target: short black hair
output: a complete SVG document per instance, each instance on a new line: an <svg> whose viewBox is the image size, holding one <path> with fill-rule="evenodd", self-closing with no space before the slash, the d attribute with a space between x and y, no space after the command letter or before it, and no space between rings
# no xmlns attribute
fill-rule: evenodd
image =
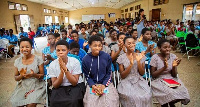
<svg viewBox="0 0 200 107"><path fill-rule="evenodd" d="M20 39L19 44L20 46L21 42L26 41L30 43L32 48L33 44L33 43L31 39L26 37L24 37Z"/></svg>
<svg viewBox="0 0 200 107"><path fill-rule="evenodd" d="M71 33L71 34L76 33L78 36L78 32L75 30L74 29Z"/></svg>
<svg viewBox="0 0 200 107"><path fill-rule="evenodd" d="M143 36L147 31L149 31L151 30L147 28L143 28L141 33L142 33Z"/></svg>
<svg viewBox="0 0 200 107"><path fill-rule="evenodd" d="M91 36L89 39L88 44L91 45L93 41L100 41L102 44L102 39L97 35L93 35L95 36Z"/></svg>
<svg viewBox="0 0 200 107"><path fill-rule="evenodd" d="M170 42L169 41L165 39L162 39L158 41L157 44L158 47L161 48L162 44L166 42Z"/></svg>
<svg viewBox="0 0 200 107"><path fill-rule="evenodd" d="M111 35L114 31L118 32L114 29L110 29L112 30L108 33Z"/></svg>
<svg viewBox="0 0 200 107"><path fill-rule="evenodd" d="M96 35L103 38L104 41L104 36L102 34L98 33Z"/></svg>
<svg viewBox="0 0 200 107"><path fill-rule="evenodd" d="M60 37L60 34L58 33L56 33L54 34L55 38Z"/></svg>
<svg viewBox="0 0 200 107"><path fill-rule="evenodd" d="M55 49L57 46L58 45L64 45L68 48L66 49L69 49L69 45L66 40L60 40L56 42Z"/></svg>
<svg viewBox="0 0 200 107"><path fill-rule="evenodd" d="M79 44L76 42L72 42L71 44L70 42L69 48L70 50L76 48L80 48Z"/></svg>
<svg viewBox="0 0 200 107"><path fill-rule="evenodd" d="M132 29L131 31L131 35L134 31L137 31L137 29Z"/></svg>
<svg viewBox="0 0 200 107"><path fill-rule="evenodd" d="M121 35L125 35L125 33L121 32L117 35L117 41Z"/></svg>
<svg viewBox="0 0 200 107"><path fill-rule="evenodd" d="M67 35L67 31L64 29L62 29L61 32L65 32L66 36Z"/></svg>
<svg viewBox="0 0 200 107"><path fill-rule="evenodd" d="M184 24L184 22L180 22L180 24Z"/></svg>
<svg viewBox="0 0 200 107"><path fill-rule="evenodd" d="M125 45L126 40L130 38L134 39L132 38L134 37L128 36L126 36L123 41Z"/></svg>
<svg viewBox="0 0 200 107"><path fill-rule="evenodd" d="M131 26L133 25L128 25L127 29L130 27L134 28Z"/></svg>
<svg viewBox="0 0 200 107"><path fill-rule="evenodd" d="M50 33L46 36L53 35L56 39L56 36L52 33Z"/></svg>
<svg viewBox="0 0 200 107"><path fill-rule="evenodd" d="M93 29L90 33L90 35L94 32L98 33Z"/></svg>

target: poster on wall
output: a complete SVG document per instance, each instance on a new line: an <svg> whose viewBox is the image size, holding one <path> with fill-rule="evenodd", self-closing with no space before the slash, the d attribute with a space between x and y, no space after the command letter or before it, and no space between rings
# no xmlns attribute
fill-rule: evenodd
<svg viewBox="0 0 200 107"><path fill-rule="evenodd" d="M14 10L15 8L15 3L13 2L8 2L8 5L10 10Z"/></svg>
<svg viewBox="0 0 200 107"><path fill-rule="evenodd" d="M115 17L115 13L108 13L108 17L111 18Z"/></svg>
<svg viewBox="0 0 200 107"><path fill-rule="evenodd" d="M16 5L16 9L19 10L21 10L21 4L17 3Z"/></svg>

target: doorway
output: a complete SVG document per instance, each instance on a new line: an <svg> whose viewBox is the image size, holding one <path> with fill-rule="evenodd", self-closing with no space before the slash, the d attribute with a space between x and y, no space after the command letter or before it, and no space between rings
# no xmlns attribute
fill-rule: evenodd
<svg viewBox="0 0 200 107"><path fill-rule="evenodd" d="M152 21L160 21L160 15L161 9L152 9Z"/></svg>

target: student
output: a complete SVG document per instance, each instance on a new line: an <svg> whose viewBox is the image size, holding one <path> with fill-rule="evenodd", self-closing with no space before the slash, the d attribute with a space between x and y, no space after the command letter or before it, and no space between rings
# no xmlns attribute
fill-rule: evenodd
<svg viewBox="0 0 200 107"><path fill-rule="evenodd" d="M19 106L36 107L37 104L43 102L45 97L45 85L44 81L40 81L40 79L42 79L44 75L44 71L42 58L39 57L35 55L31 54L32 46L33 44L31 39L25 37L20 40L20 51L23 55L16 59L14 64L15 70L15 80L18 81L17 85L12 95L10 100L12 104L14 107Z"/></svg>
<svg viewBox="0 0 200 107"><path fill-rule="evenodd" d="M55 39L55 43L60 40L61 40L60 34L58 33L54 33Z"/></svg>
<svg viewBox="0 0 200 107"><path fill-rule="evenodd" d="M124 27L121 23L119 26L119 33L123 32L123 29Z"/></svg>
<svg viewBox="0 0 200 107"><path fill-rule="evenodd" d="M186 27L184 26L184 22L180 22L180 28L179 26L178 31L181 31L186 33Z"/></svg>
<svg viewBox="0 0 200 107"><path fill-rule="evenodd" d="M128 25L127 29L128 27L128 32L127 30L126 36L131 36L131 32L133 28L133 26L132 25Z"/></svg>
<svg viewBox="0 0 200 107"><path fill-rule="evenodd" d="M142 30L142 34L143 38L142 41L137 43L135 47L135 50L137 53L146 52L144 53L147 59L145 60L150 60L153 55L155 54L156 50L156 43L152 41L151 40L151 31L147 28L143 28Z"/></svg>
<svg viewBox="0 0 200 107"><path fill-rule="evenodd" d="M75 29L78 33L80 31L79 26L79 24L75 24L75 28L74 31Z"/></svg>
<svg viewBox="0 0 200 107"><path fill-rule="evenodd" d="M9 41L10 45L8 47L8 53L12 58L14 55L14 46L17 46L18 39L16 35L13 34L13 30L11 29L9 29L9 36L7 36L7 38Z"/></svg>
<svg viewBox="0 0 200 107"><path fill-rule="evenodd" d="M105 46L106 45L109 47L113 44L117 43L117 31L114 29L112 29L109 34L111 35L109 37L105 39L105 44L106 42Z"/></svg>
<svg viewBox="0 0 200 107"><path fill-rule="evenodd" d="M20 27L20 29L19 38L26 37L28 37L28 33L23 31L23 27Z"/></svg>
<svg viewBox="0 0 200 107"><path fill-rule="evenodd" d="M138 36L137 29L133 29L132 31L131 29L131 35L135 41L135 45L136 44L140 41L138 41Z"/></svg>
<svg viewBox="0 0 200 107"><path fill-rule="evenodd" d="M176 45L178 44L178 40L176 36L175 37L175 32L173 31L175 31L173 26L172 28L172 22L170 22L166 28L166 31L167 35L166 39L169 40L171 45L172 45L172 49L175 50L176 50Z"/></svg>
<svg viewBox="0 0 200 107"><path fill-rule="evenodd" d="M82 39L86 40L87 42L89 40L89 36L90 35L86 34L85 30L86 32L86 28L84 27L82 27L81 30L81 34L79 34L79 38Z"/></svg>
<svg viewBox="0 0 200 107"><path fill-rule="evenodd" d="M57 57L55 47L55 35L51 33L50 32L47 36L48 45L49 43L50 45L49 46L44 48L42 51L42 56L44 63L44 76L45 74L44 79L45 81L47 73L47 67L49 67L49 65L53 60L57 59ZM47 77L48 80L50 78L48 77Z"/></svg>
<svg viewBox="0 0 200 107"><path fill-rule="evenodd" d="M78 43L74 42L72 42L69 46L69 50L70 50L68 55L71 54L76 55L80 58L78 58L81 62L83 58L87 53L84 51L86 50L81 49Z"/></svg>
<svg viewBox="0 0 200 107"><path fill-rule="evenodd" d="M35 35L35 32L32 31L30 27L28 27L29 32L28 33L28 39L29 37L32 41Z"/></svg>
<svg viewBox="0 0 200 107"><path fill-rule="evenodd" d="M87 80L88 84L84 98L84 107L118 107L119 105L119 99L118 94L116 89L113 85L111 79L111 64L112 60L110 56L101 50L102 48L102 40L99 36L95 35L95 36L90 37L89 42L90 47L92 52L87 54L83 59L82 63L83 73L84 73Z"/></svg>
<svg viewBox="0 0 200 107"><path fill-rule="evenodd" d="M164 38L164 34L165 28L164 21L161 21L159 26L158 24L158 38Z"/></svg>
<svg viewBox="0 0 200 107"><path fill-rule="evenodd" d="M53 107L83 107L83 99L85 87L81 76L80 76L82 72L80 62L75 58L67 56L67 55L69 51L69 47L68 43L64 40L60 40L56 43L55 48L56 46L56 53L58 57L58 58L51 62L51 63L49 66L49 75L51 78L53 87L51 96L50 101L50 106Z"/></svg>
<svg viewBox="0 0 200 107"><path fill-rule="evenodd" d="M93 30L89 33L90 37L96 35L98 33L94 30Z"/></svg>
<svg viewBox="0 0 200 107"><path fill-rule="evenodd" d="M123 54L118 57L117 62L119 65L119 71L122 79L120 83L119 82L117 90L118 89L120 101L123 107L151 107L152 103L151 96L152 98L151 90L149 86L148 87L148 83L143 77L142 79L142 75L144 75L145 69L145 60L146 58L143 52L139 54L134 52L135 46L135 40L131 37L125 37L124 39L124 43L127 50L127 52Z"/></svg>
<svg viewBox="0 0 200 107"><path fill-rule="evenodd" d="M104 38L104 36L103 35L98 33L98 34L95 35L99 36L102 40L102 51L104 51L104 52L109 54L110 56L111 52L111 51L109 47L105 45ZM92 52L91 51L91 48L89 48L88 53Z"/></svg>
<svg viewBox="0 0 200 107"><path fill-rule="evenodd" d="M0 39L6 38L5 39L7 38L6 35L5 35L3 30L1 28L0 31Z"/></svg>
<svg viewBox="0 0 200 107"><path fill-rule="evenodd" d="M68 42L70 41L68 40L72 40L68 37L67 32L65 29L62 29L61 32L62 39L67 41Z"/></svg>
<svg viewBox="0 0 200 107"><path fill-rule="evenodd" d="M108 38L109 36L109 32L110 26L107 22L105 25L105 27L102 31L103 34L105 38Z"/></svg>
<svg viewBox="0 0 200 107"><path fill-rule="evenodd" d="M71 42L77 42L79 44L80 48L84 49L85 51L86 49L86 53L87 52L89 48L88 43L87 41L86 43L84 39L80 39L78 35L78 32L75 30L74 29L71 33L72 40L69 41L69 45Z"/></svg>
<svg viewBox="0 0 200 107"><path fill-rule="evenodd" d="M137 26L138 38L140 38L142 29L144 28L144 24L146 19L145 20L144 11L145 10L141 9L140 8L139 13L137 20Z"/></svg>
<svg viewBox="0 0 200 107"><path fill-rule="evenodd" d="M153 94L161 105L163 107L168 107L168 103L170 106L171 107L175 107L175 105L174 104L179 101L181 101L182 104L188 104L190 100L189 94L186 88L179 78L177 76L177 66L180 64L181 60L175 55L171 53L170 52L171 49L170 44L166 39L158 41L157 45L160 51L161 52L152 56L150 64L151 66L151 72L153 79L153 80L151 83L152 90ZM172 79L176 81L181 84L181 85L175 88L171 88L164 83L163 80L164 79Z"/></svg>
<svg viewBox="0 0 200 107"><path fill-rule="evenodd" d="M111 55L112 61L116 61L117 57L122 54L125 53L126 53L126 49L125 49L123 41L126 36L124 33L119 33L117 36L117 41L118 39L117 43L111 46Z"/></svg>

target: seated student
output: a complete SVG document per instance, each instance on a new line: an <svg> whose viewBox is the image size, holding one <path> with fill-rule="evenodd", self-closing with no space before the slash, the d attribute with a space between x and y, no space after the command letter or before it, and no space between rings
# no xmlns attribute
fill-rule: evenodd
<svg viewBox="0 0 200 107"><path fill-rule="evenodd" d="M123 107L151 107L152 103L151 96L152 98L152 95L150 87L149 88L148 83L143 77L142 79L142 75L144 75L145 69L145 60L146 58L143 52L139 54L134 52L135 46L135 41L132 37L128 36L130 37L125 37L124 42L127 52L123 54L118 57L117 62L119 65L119 71L122 79L120 83L118 85L118 89L120 101Z"/></svg>
<svg viewBox="0 0 200 107"><path fill-rule="evenodd" d="M164 34L165 28L164 21L161 21L159 26L158 24L158 38L164 38Z"/></svg>
<svg viewBox="0 0 200 107"><path fill-rule="evenodd" d="M180 59L174 54L170 53L171 48L170 45L169 41L165 40L160 40L157 44L160 51L161 52L152 56L150 64L151 66L151 73L154 80L152 80L151 85L153 94L161 105L163 107L168 107L168 103L170 106L171 107L175 107L175 105L174 104L179 101L181 101L183 105L184 104L188 104L190 100L189 94L186 88L179 78L177 76L177 67L180 63L181 59ZM181 85L175 88L171 88L164 83L163 80L164 79L172 79L176 81L181 84Z"/></svg>
<svg viewBox="0 0 200 107"><path fill-rule="evenodd" d="M118 39L117 44L112 45L111 48L111 55L112 61L116 61L117 57L122 54L125 53L126 53L126 49L125 49L123 41L126 36L124 33L119 33L117 36L117 41Z"/></svg>
<svg viewBox="0 0 200 107"><path fill-rule="evenodd" d="M131 32L133 28L133 26L132 25L128 25L127 30L128 30L126 34L126 36L131 36Z"/></svg>
<svg viewBox="0 0 200 107"><path fill-rule="evenodd" d="M86 40L87 42L89 39L89 34L86 33L86 28L84 27L81 28L81 33L79 34L79 38L82 39Z"/></svg>
<svg viewBox="0 0 200 107"><path fill-rule="evenodd" d="M8 53L12 58L14 55L14 46L16 46L18 41L18 40L17 36L13 34L13 30L11 29L9 29L9 36L8 34L7 38L9 41L10 45L8 47Z"/></svg>
<svg viewBox="0 0 200 107"><path fill-rule="evenodd" d="M49 46L45 47L42 51L42 56L44 63L44 81L46 78L47 72L47 67L49 67L49 65L53 60L57 59L57 57L55 47L55 35L51 33L50 32L47 36L47 39ZM50 78L48 77L47 77L48 80Z"/></svg>
<svg viewBox="0 0 200 107"><path fill-rule="evenodd" d="M86 50L81 49L78 43L74 42L72 42L69 46L69 51L70 49L68 56L70 56L70 54L77 55L79 60L82 61L83 57L87 54L85 51Z"/></svg>
<svg viewBox="0 0 200 107"><path fill-rule="evenodd" d="M83 100L85 89L85 85L84 85L82 77L80 76L82 72L80 62L75 58L67 56L67 55L69 51L69 47L68 43L64 40L60 40L56 43L55 48L56 46L56 53L58 57L58 58L51 62L49 66L49 75L51 78L53 87L50 99L50 106L53 107L83 107Z"/></svg>
<svg viewBox="0 0 200 107"><path fill-rule="evenodd" d="M20 29L19 38L26 37L28 37L28 33L23 31L23 27L20 27Z"/></svg>
<svg viewBox="0 0 200 107"><path fill-rule="evenodd" d="M29 37L32 41L35 35L35 32L32 31L30 27L28 27L29 32L28 33L28 39Z"/></svg>
<svg viewBox="0 0 200 107"><path fill-rule="evenodd" d="M186 27L184 26L184 22L180 22L180 28L179 26L178 31L182 31L186 33Z"/></svg>
<svg viewBox="0 0 200 107"><path fill-rule="evenodd" d="M64 28L62 31L61 29L61 33L62 39L67 41L68 42L70 41L68 40L72 40L68 37L67 32Z"/></svg>
<svg viewBox="0 0 200 107"><path fill-rule="evenodd" d="M110 56L111 52L111 51L109 47L105 45L104 38L104 36L103 35L98 33L98 34L95 35L99 36L102 40L102 44L103 44L102 48L102 52L103 50L104 52L109 54ZM91 51L91 48L89 48L88 53L92 52Z"/></svg>
<svg viewBox="0 0 200 107"><path fill-rule="evenodd" d="M56 33L54 34L55 38L55 43L61 39L60 34L58 33Z"/></svg>
<svg viewBox="0 0 200 107"><path fill-rule="evenodd" d="M121 24L119 24L119 31L118 29L119 33L123 32L123 30L124 26Z"/></svg>
<svg viewBox="0 0 200 107"><path fill-rule="evenodd" d="M94 30L93 30L89 33L90 37L96 35L98 33Z"/></svg>
<svg viewBox="0 0 200 107"><path fill-rule="evenodd" d="M117 31L114 29L112 29L109 34L110 36L109 37L105 39L105 44L106 42L105 46L106 45L109 47L112 45L117 43Z"/></svg>
<svg viewBox="0 0 200 107"><path fill-rule="evenodd" d="M83 72L85 75L87 82L89 86L87 86L86 91L84 98L84 107L118 107L119 105L119 99L118 94L116 89L113 85L111 79L111 64L112 60L110 56L101 50L102 48L102 40L99 36L95 35L95 36L90 37L89 42L90 47L92 52L87 54L83 59L82 62L82 66Z"/></svg>
<svg viewBox="0 0 200 107"><path fill-rule="evenodd" d="M6 38L5 39L7 38L6 35L5 35L3 30L1 28L0 31L0 39Z"/></svg>
<svg viewBox="0 0 200 107"><path fill-rule="evenodd" d="M145 56L148 58L145 60L150 60L152 56L153 56L156 51L156 43L152 41L151 40L151 31L147 28L143 28L142 31L142 35L143 37L142 41L137 43L135 49L136 52L138 53L145 52Z"/></svg>
<svg viewBox="0 0 200 107"><path fill-rule="evenodd" d="M136 44L140 41L138 41L138 36L137 29L133 29L131 32L131 35L135 41L135 45Z"/></svg>
<svg viewBox="0 0 200 107"><path fill-rule="evenodd" d="M35 55L31 54L32 46L33 44L31 39L25 37L20 40L20 51L23 55L16 59L14 64L15 70L15 80L18 81L17 85L12 95L10 100L13 106L14 107L18 106L23 107L25 106L30 107L36 107L37 104L43 102L45 97L45 85L44 81L39 80L42 79L44 75L43 67L43 63L42 58Z"/></svg>
<svg viewBox="0 0 200 107"><path fill-rule="evenodd" d="M170 22L166 28L166 31L167 35L166 39L170 41L170 43L173 47L171 48L174 50L176 50L176 45L178 44L178 40L176 36L175 37L175 32L173 31L175 31L173 26L172 28L172 22Z"/></svg>
<svg viewBox="0 0 200 107"><path fill-rule="evenodd" d="M87 41L86 43L84 39L80 39L77 31L75 30L74 29L71 33L72 40L71 40L68 42L69 44L73 42L77 42L79 44L80 48L84 49L86 51L86 53L89 48L88 42Z"/></svg>

